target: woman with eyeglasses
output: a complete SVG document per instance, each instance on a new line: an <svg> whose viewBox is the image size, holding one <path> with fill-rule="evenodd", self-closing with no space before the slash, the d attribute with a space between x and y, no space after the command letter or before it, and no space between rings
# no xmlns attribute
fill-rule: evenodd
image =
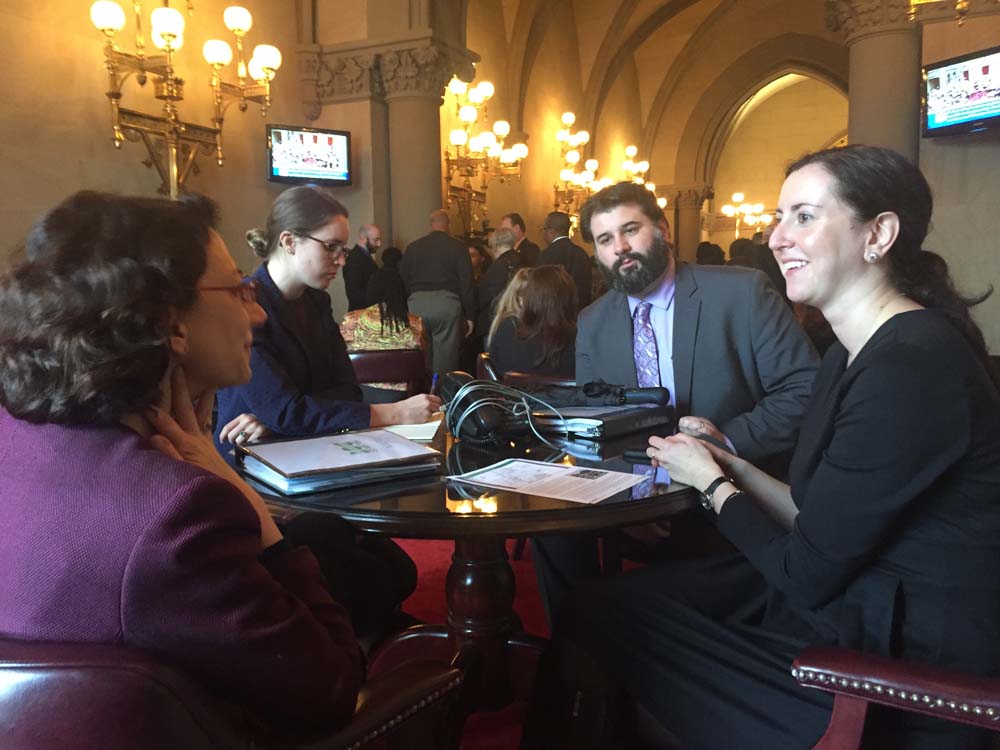
<svg viewBox="0 0 1000 750"><path fill-rule="evenodd" d="M274 202L265 228L248 231L247 240L256 255L265 260L250 277L259 285L258 300L268 317L264 324L253 331L250 380L220 391L218 398L217 447L227 454L231 444L267 436L300 437L393 424L427 422L441 405L438 396L420 394L395 403L365 404L342 334L332 316L331 299L325 290L345 264L350 234L347 210L324 189L306 186L286 189ZM304 514L294 519L284 531L294 542L308 545L317 556L334 597L347 607L359 636L373 636L398 619L398 606L416 587L416 567L408 555L389 538L354 533L343 521L327 514Z"/></svg>
<svg viewBox="0 0 1000 750"><path fill-rule="evenodd" d="M325 190L304 186L287 189L275 200L265 228L248 231L246 239L256 255L265 260L252 276L260 285L259 300L269 320L255 331L251 361L253 375L250 382L219 393L219 449L228 450L227 443L242 443L270 433L278 436L297 437L394 424L427 422L441 404L436 396L421 394L396 403L365 405L340 329L332 317L330 296L325 291L345 263L350 233L347 210Z"/></svg>
<svg viewBox="0 0 1000 750"><path fill-rule="evenodd" d="M346 720L352 713L364 669L346 611L330 597L313 554L286 541L261 499L226 463L213 446L210 423L215 390L249 380L252 332L266 317L213 226L214 208L205 198L180 202L85 192L74 195L44 216L29 233L25 260L0 278L0 471L4 479L0 517L5 539L0 547L0 633L4 638L108 644L144 649L283 730Z"/></svg>

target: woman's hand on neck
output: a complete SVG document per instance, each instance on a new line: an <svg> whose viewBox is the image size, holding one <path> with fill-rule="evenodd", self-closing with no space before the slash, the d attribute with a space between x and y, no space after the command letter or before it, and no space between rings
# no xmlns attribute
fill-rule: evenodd
<svg viewBox="0 0 1000 750"><path fill-rule="evenodd" d="M189 376L186 380L190 408L204 420L202 427L211 430L211 417L214 404L215 391L200 384ZM176 415L181 404L174 403L175 393L172 384L179 364L174 361L168 367L161 380L159 388L159 398L152 406L160 409L167 414ZM143 411L129 412L121 418L120 422L148 440L156 433Z"/></svg>

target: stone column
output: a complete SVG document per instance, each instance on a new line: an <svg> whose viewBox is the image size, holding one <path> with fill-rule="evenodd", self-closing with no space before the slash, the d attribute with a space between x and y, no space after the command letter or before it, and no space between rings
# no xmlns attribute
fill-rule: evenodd
<svg viewBox="0 0 1000 750"><path fill-rule="evenodd" d="M921 77L921 26L908 20L908 2L904 0L826 0L828 26L833 30L844 29L849 50L849 96L848 139L850 143L862 143L893 148L916 162L919 158Z"/></svg>
<svg viewBox="0 0 1000 750"><path fill-rule="evenodd" d="M381 69L388 111L389 188L394 241L401 247L428 232L430 212L443 206L442 187L440 112L445 86L452 76L452 67L444 51L429 45L388 51L381 56Z"/></svg>
<svg viewBox="0 0 1000 750"><path fill-rule="evenodd" d="M705 201L712 197L711 189L706 185L693 185L691 186L678 186L663 189L662 194L668 196L669 205L667 209L668 219L672 205L675 226L672 227L672 235L677 254L678 260L693 262L698 244L701 240L702 220L702 208Z"/></svg>

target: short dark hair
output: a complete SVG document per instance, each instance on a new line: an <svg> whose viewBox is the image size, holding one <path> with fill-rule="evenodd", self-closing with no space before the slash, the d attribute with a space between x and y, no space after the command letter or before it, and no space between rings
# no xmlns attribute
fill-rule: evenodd
<svg viewBox="0 0 1000 750"><path fill-rule="evenodd" d="M75 194L44 215L30 231L25 247L26 259L0 279L0 402L14 417L37 423L84 424L113 424L129 413L158 401L160 384L170 361L169 338L173 315L190 307L198 299L197 284L205 269L209 232L215 221L215 205L205 197L192 197L181 201L123 196L88 191Z"/></svg>
<svg viewBox="0 0 1000 750"><path fill-rule="evenodd" d="M398 247L391 246L384 249L381 254L381 260L384 267L394 268L399 269L403 255L402 251Z"/></svg>
<svg viewBox="0 0 1000 750"><path fill-rule="evenodd" d="M274 253L282 232L287 231L298 234L310 234L326 225L337 216L349 217L349 211L326 190L313 186L297 186L286 190L279 195L273 203L264 229L251 229L246 234L246 240L257 257L267 259Z"/></svg>
<svg viewBox="0 0 1000 750"><path fill-rule="evenodd" d="M548 214L545 220L544 228L556 232L560 235L568 235L571 225L571 220L568 214L560 211L553 211Z"/></svg>
<svg viewBox="0 0 1000 750"><path fill-rule="evenodd" d="M717 244L706 241L701 241L696 249L696 262L700 265L725 265L725 255L721 247Z"/></svg>
<svg viewBox="0 0 1000 750"><path fill-rule="evenodd" d="M628 204L638 206L642 211L654 224L660 221L666 222L665 214L657 203L656 196L643 185L627 181L617 183L607 187L590 197L581 209L580 220L580 226L583 237L589 243L593 243L594 239L590 226L592 219L595 214L608 212L620 205Z"/></svg>
<svg viewBox="0 0 1000 750"><path fill-rule="evenodd" d="M511 224L520 228L522 233L526 232L526 225L522 216L518 213L515 212L506 214L501 217L501 222L505 219L509 219Z"/></svg>

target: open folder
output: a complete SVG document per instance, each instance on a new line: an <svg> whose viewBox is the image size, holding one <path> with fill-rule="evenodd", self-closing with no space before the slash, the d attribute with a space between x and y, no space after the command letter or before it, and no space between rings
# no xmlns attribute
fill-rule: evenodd
<svg viewBox="0 0 1000 750"><path fill-rule="evenodd" d="M440 453L428 446L416 443L386 430L375 429L309 438L279 441L238 447L237 457L245 473L286 494L298 494L381 481L422 473L437 472Z"/></svg>

